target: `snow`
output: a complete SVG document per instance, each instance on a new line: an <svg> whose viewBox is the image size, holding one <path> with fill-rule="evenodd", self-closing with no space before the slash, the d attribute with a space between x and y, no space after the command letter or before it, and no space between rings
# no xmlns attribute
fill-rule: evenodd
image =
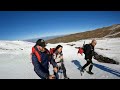
<svg viewBox="0 0 120 90"><path fill-rule="evenodd" d="M109 34L103 37L106 38L112 36L114 36L118 34L120 34L120 32L118 32L114 34Z"/></svg>
<svg viewBox="0 0 120 90"><path fill-rule="evenodd" d="M111 32L107 35L103 37L106 38L110 36L113 36L119 34L119 32L113 34L111 33L115 32L116 29L120 27L120 25L114 25L108 30L111 30Z"/></svg>
<svg viewBox="0 0 120 90"><path fill-rule="evenodd" d="M34 71L33 65L32 65L30 57L31 49L32 46L36 44L34 43L22 41L0 41L0 78L3 79L40 79L36 74ZM84 41L86 42L84 43L90 43L91 39L88 39L84 40L80 40L76 42L64 43L50 44L50 43L45 47L49 49L55 47L59 44L61 44L63 47L64 62L66 69L67 75L72 79L120 79L120 65L104 63L99 62L93 59L94 66L92 71L95 73L92 75L90 75L87 73L85 71L81 77L78 67L83 66L86 62L84 59L84 54L83 56L78 54L77 53L78 50L74 47L79 47L83 45ZM108 57L120 62L120 50L119 52L120 46L120 38L111 38L113 39L107 38L100 38L102 39L97 39L97 44L95 48L95 51L100 54ZM53 70L51 64L50 67L50 73L53 74ZM67 44L76 44L73 46L71 46ZM99 49L102 48L106 50L103 50ZM85 68L88 69L88 68L89 67ZM108 49L107 51L106 49Z"/></svg>
<svg viewBox="0 0 120 90"><path fill-rule="evenodd" d="M120 25L115 25L111 28L109 29L112 30L116 29L120 27Z"/></svg>

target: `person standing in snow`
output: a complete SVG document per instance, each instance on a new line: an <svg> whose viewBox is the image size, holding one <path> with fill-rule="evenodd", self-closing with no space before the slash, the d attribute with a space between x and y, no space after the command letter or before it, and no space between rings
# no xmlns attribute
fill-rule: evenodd
<svg viewBox="0 0 120 90"><path fill-rule="evenodd" d="M34 68L34 70L38 76L42 79L55 79L55 76L54 75L50 75L49 70L49 61L53 66L54 73L55 72L57 72L57 64L51 56L49 52L45 47L46 45L44 40L43 39L39 39L38 41L37 39L36 45L32 47L32 61Z"/></svg>
<svg viewBox="0 0 120 90"><path fill-rule="evenodd" d="M94 48L97 43L98 42L94 39L93 39L90 44L86 44L84 47L85 60L88 62L81 68L81 72L84 72L84 69L89 65L90 65L89 68L89 69L88 73L91 74L95 74L92 72L91 71L93 67L92 57L94 56Z"/></svg>
<svg viewBox="0 0 120 90"><path fill-rule="evenodd" d="M70 79L67 77L66 70L64 63L62 50L63 46L59 45L53 50L52 58L53 57L58 66L58 70L63 70L64 79ZM57 74L55 71L54 74L56 77L56 79L59 79L58 71Z"/></svg>

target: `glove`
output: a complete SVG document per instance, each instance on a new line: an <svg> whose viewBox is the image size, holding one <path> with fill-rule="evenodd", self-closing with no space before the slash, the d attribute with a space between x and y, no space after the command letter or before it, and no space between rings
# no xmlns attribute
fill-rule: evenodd
<svg viewBox="0 0 120 90"><path fill-rule="evenodd" d="M63 62L63 59L61 59L60 62Z"/></svg>
<svg viewBox="0 0 120 90"><path fill-rule="evenodd" d="M86 59L86 61L91 61L88 59Z"/></svg>

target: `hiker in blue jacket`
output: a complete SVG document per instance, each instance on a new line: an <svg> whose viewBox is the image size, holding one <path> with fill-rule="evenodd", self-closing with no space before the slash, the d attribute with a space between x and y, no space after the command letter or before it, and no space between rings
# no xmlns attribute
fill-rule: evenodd
<svg viewBox="0 0 120 90"><path fill-rule="evenodd" d="M44 40L43 39L39 39L38 41L37 39L36 45L32 47L32 62L34 66L34 70L38 76L42 79L55 79L55 76L54 75L50 75L49 70L49 62L52 64L54 72L57 72L57 64L51 56L49 52L45 47L46 45Z"/></svg>

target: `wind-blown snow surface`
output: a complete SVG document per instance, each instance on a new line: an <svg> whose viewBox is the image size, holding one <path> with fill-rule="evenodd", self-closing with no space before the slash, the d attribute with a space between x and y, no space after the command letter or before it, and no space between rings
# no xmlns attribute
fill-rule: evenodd
<svg viewBox="0 0 120 90"><path fill-rule="evenodd" d="M34 69L30 59L31 47L35 44L33 43L21 41L0 41L0 79L40 79L36 74L34 71ZM82 46L83 42L88 43L92 40L90 39L88 40L82 40L75 42L71 42L68 44L76 44L73 46L67 45L68 43L49 44L48 44L46 48L50 48L55 47L59 44L63 45L64 62L67 72L68 77L69 77L72 79L120 79L120 65L110 64L105 63L101 63L93 59L94 66L92 71L94 72L94 75L89 75L88 73L84 72L82 77L80 74L80 72L78 68L79 67L83 66L86 62L84 59L84 55L82 56L77 54L77 50L78 51L75 47L77 47ZM108 39L97 39L97 44L94 50L100 54L101 54L110 58L112 58L120 62L120 50L119 52L120 46L120 38L112 39L106 38ZM50 64L50 73L53 74L52 70L52 66ZM107 49L109 50L102 50L99 48ZM87 67L86 69L88 69Z"/></svg>

